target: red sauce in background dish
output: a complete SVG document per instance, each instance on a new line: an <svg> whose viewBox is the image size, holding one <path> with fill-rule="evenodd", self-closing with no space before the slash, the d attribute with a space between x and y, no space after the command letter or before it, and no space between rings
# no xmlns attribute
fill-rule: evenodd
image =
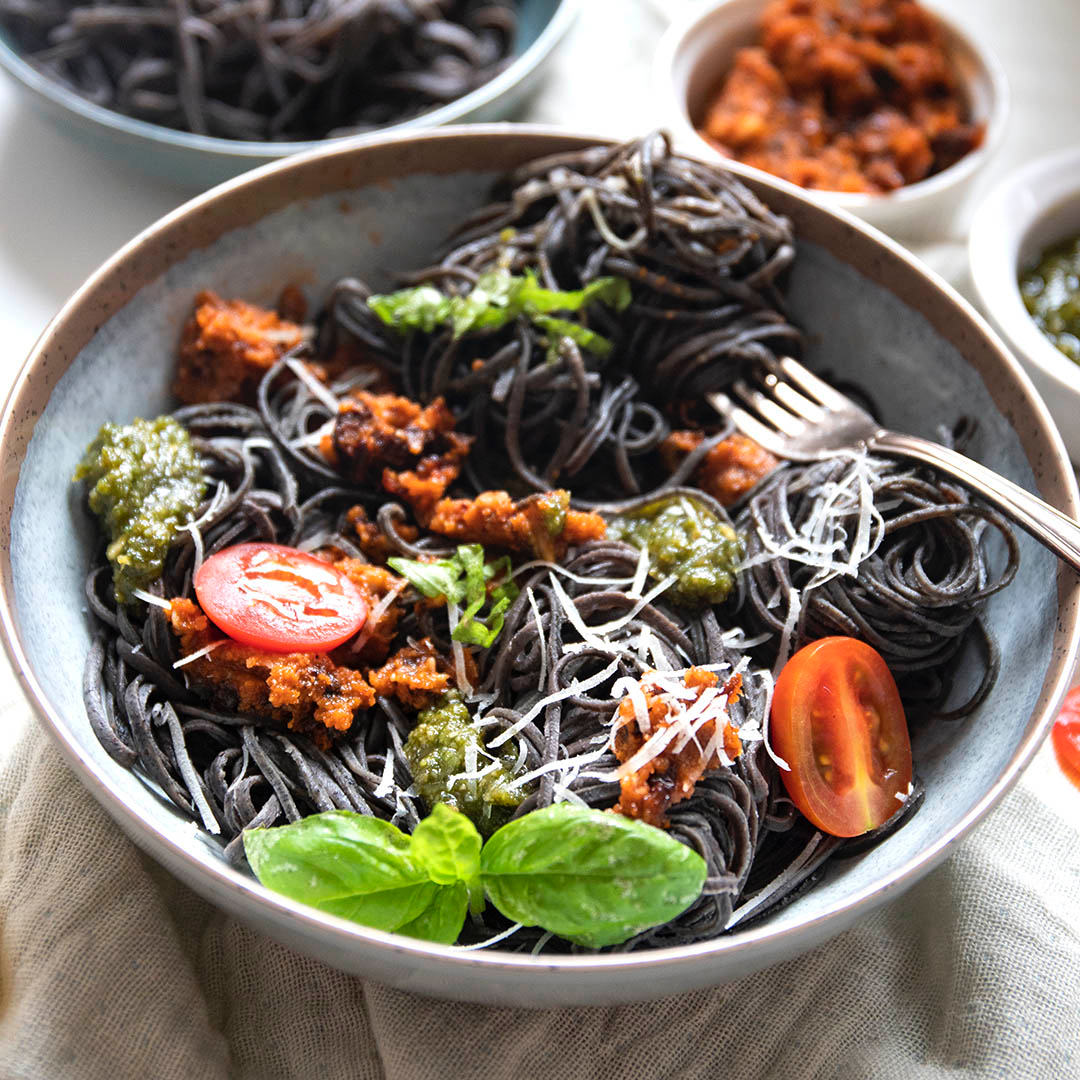
<svg viewBox="0 0 1080 1080"><path fill-rule="evenodd" d="M1058 762L1063 771L1073 784L1080 788L1080 686L1073 688L1067 695L1060 714L1052 730L1052 742Z"/></svg>
<svg viewBox="0 0 1080 1080"><path fill-rule="evenodd" d="M720 152L806 188L850 192L885 193L939 172L982 143L983 126L972 123L959 76L949 56L944 33L936 18L912 0L772 0L762 12L758 45L738 50L731 70L713 97L699 130Z"/></svg>

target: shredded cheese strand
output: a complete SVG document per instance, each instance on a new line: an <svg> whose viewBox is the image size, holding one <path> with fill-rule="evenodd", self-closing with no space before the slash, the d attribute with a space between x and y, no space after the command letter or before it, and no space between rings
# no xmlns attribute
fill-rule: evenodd
<svg viewBox="0 0 1080 1080"><path fill-rule="evenodd" d="M522 928L523 924L519 923L515 923L505 930L491 937L480 942L456 947L459 951L471 951L486 948L506 939Z"/></svg>
<svg viewBox="0 0 1080 1080"><path fill-rule="evenodd" d="M768 735L772 700L775 687L775 680L772 673L762 670L756 672L762 681L765 693L765 699L761 722L761 737L767 754L779 768L785 771L791 771L790 765L774 751L769 741ZM743 733L740 729L740 738Z"/></svg>
<svg viewBox="0 0 1080 1080"><path fill-rule="evenodd" d="M647 547L643 546L640 550L639 558L632 583L628 593L632 597L641 597L646 583L649 571L649 555Z"/></svg>
<svg viewBox="0 0 1080 1080"><path fill-rule="evenodd" d="M532 569L544 568L554 573L558 573L569 580L579 584L592 585L627 586L635 580L631 577L619 578L590 578L578 575L556 563L545 560L534 560L523 564L512 571L511 577L516 577Z"/></svg>
<svg viewBox="0 0 1080 1080"><path fill-rule="evenodd" d="M552 772L579 772L581 768L602 758L608 751L608 741L605 735L602 745L598 750L579 755L572 758L563 758L550 761L526 774L516 777L507 784L507 788L514 788L523 786L542 776ZM572 782L572 778L563 778L563 785Z"/></svg>
<svg viewBox="0 0 1080 1080"><path fill-rule="evenodd" d="M390 794L394 787L394 777L395 761L393 751L389 746L386 750L383 772L381 779L373 794L378 797L385 797Z"/></svg>
<svg viewBox="0 0 1080 1080"><path fill-rule="evenodd" d="M325 436L332 434L337 418L332 418L313 431L290 441L288 445L294 449L300 449L319 446Z"/></svg>
<svg viewBox="0 0 1080 1080"><path fill-rule="evenodd" d="M453 638L453 633L459 623L460 610L456 602L447 600L447 612L448 622L451 634L451 647L455 671L455 677L458 688L468 698L474 693L474 689L467 677L465 667L464 649L461 643Z"/></svg>
<svg viewBox="0 0 1080 1080"><path fill-rule="evenodd" d="M159 607L167 612L171 612L172 606L171 602L138 588L131 590L131 595L142 600L148 604Z"/></svg>
<svg viewBox="0 0 1080 1080"><path fill-rule="evenodd" d="M516 722L488 743L489 748L495 748L504 743L523 729L548 706L562 700L585 692L603 683L617 671L619 662L617 658L601 671L580 682L575 679L570 685L539 700Z"/></svg>
<svg viewBox="0 0 1080 1080"><path fill-rule="evenodd" d="M547 685L547 656L546 641L541 614L533 591L530 585L526 590L529 603L536 623L541 660L540 672L538 682L541 689Z"/></svg>
<svg viewBox="0 0 1080 1080"><path fill-rule="evenodd" d="M369 639L376 625L398 596L407 586L407 581L403 580L393 588L368 612L364 625L350 648L352 652L359 652Z"/></svg>
<svg viewBox="0 0 1080 1080"><path fill-rule="evenodd" d="M192 569L192 579L197 576L204 560L204 548L201 533L196 523L191 523L183 527L192 536L194 548L194 555Z"/></svg>
<svg viewBox="0 0 1080 1080"><path fill-rule="evenodd" d="M314 397L318 399L328 410L332 416L336 416L339 411L340 404L330 391L311 374L306 364L294 358L286 358L285 364Z"/></svg>
<svg viewBox="0 0 1080 1080"><path fill-rule="evenodd" d="M217 640L192 653L185 656L179 659L172 665L173 669L177 669L193 662L198 659L209 654L219 647L227 643L225 640Z"/></svg>

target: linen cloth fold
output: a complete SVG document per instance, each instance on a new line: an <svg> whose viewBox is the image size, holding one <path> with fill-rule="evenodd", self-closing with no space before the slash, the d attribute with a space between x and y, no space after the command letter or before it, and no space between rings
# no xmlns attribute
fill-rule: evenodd
<svg viewBox="0 0 1080 1080"><path fill-rule="evenodd" d="M824 946L757 975L711 989L642 1004L533 1011L427 999L343 974L273 943L200 899L132 845L82 787L43 730L33 726L0 774L0 1073L4 1080L359 1078L363 1080L485 1080L665 1078L847 1078L1080 1077L1080 793L1067 785L1046 747L1017 786L946 862L910 891Z"/></svg>

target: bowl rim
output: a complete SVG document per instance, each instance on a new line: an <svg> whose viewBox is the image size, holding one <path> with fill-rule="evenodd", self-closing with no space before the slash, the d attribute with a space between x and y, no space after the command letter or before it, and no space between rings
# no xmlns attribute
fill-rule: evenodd
<svg viewBox="0 0 1080 1080"><path fill-rule="evenodd" d="M629 953L555 957L469 950L423 942L360 926L275 894L222 861L206 865L197 862L168 830L145 820L110 784L111 763L98 764L81 749L58 710L54 710L22 643L14 599L10 550L11 525L18 474L35 422L77 350L54 368L43 363L48 344L79 318L96 329L115 309L82 311L143 244L164 246L171 230L188 219L197 219L219 198L249 191L269 181L285 181L290 202L303 197L301 178L329 159L361 157L369 150L408 152L432 172L430 149L459 139L476 143L513 138L536 144L532 157L596 144L614 146L621 140L549 126L500 123L467 125L416 132L383 133L272 162L200 194L138 233L95 271L50 321L19 370L0 413L0 452L5 463L0 477L0 636L26 695L83 784L137 843L180 877L179 866L201 881L216 904L240 915L240 898L275 917L275 926L311 939L333 932L336 952L353 945L371 961L437 965L442 973L529 973L535 981L510 1004L598 1003L604 1000L642 1000L659 993L652 985L599 992L584 977L657 969L678 961L680 988L717 984L730 976L716 969L728 960L737 975L797 954L845 928L844 913L866 912L908 887L943 860L953 847L1009 790L1044 740L1070 682L1080 645L1080 582L1058 567L1059 636L1064 646L1053 654L1042 687L1043 713L1014 750L1000 775L960 820L898 869L797 924L777 929L767 923L709 941ZM897 243L851 215L816 202L799 189L755 172L750 183L768 198L769 191L803 202L808 213L836 219L901 262L920 287L929 287L973 324L1011 377L1011 390L1024 396L1034 424L1028 438L1041 442L1052 452L1041 473L1050 486L1062 488L1060 508L1076 517L1080 498L1061 438L1027 375L975 309L947 283ZM465 978L442 989L446 996L486 1000ZM40 364L45 374L41 388L30 383ZM459 156L452 172L476 158ZM377 182L378 176L363 172L365 183ZM128 300L113 300L117 310ZM186 247L173 257L187 257Z"/></svg>
<svg viewBox="0 0 1080 1080"><path fill-rule="evenodd" d="M876 208L915 209L915 204L966 182L998 151L1006 135L1011 105L1010 85L1003 65L978 31L973 30L969 22L952 12L943 13L935 1L918 0L920 4L940 22L948 34L965 46L977 60L988 82L990 104L983 141L980 145L940 172L887 193L846 192L804 188L737 160L725 157L698 132L689 115L685 96L675 85L674 74L677 57L688 43L707 34L706 25L721 9L738 5L750 8L763 8L769 0L710 0L708 4L683 7L660 41L653 63L653 84L664 101L666 111L676 118L681 132L693 141L692 152L704 155L707 151L709 161L721 160L743 175L767 177L836 207L855 212Z"/></svg>
<svg viewBox="0 0 1080 1080"><path fill-rule="evenodd" d="M388 132L415 131L462 121L467 115L495 102L540 66L569 30L578 16L586 0L555 0L555 9L532 44L492 79L467 94L439 107L398 122L368 131L310 140L280 141L235 140L189 132L133 117L96 104L36 69L9 42L7 32L0 28L0 67L25 88L54 105L111 132L216 159L239 159L251 162L250 167L296 153L308 152L322 146Z"/></svg>
<svg viewBox="0 0 1080 1080"><path fill-rule="evenodd" d="M1080 394L1080 366L1059 351L1038 329L1023 303L1017 279L1021 251L1030 232L1060 207L1076 205L1080 214L1080 180L1074 179L1080 172L1080 143L1039 157L1002 178L981 201L972 216L967 248L970 277L982 309L1015 350L1054 384L1070 394Z"/></svg>

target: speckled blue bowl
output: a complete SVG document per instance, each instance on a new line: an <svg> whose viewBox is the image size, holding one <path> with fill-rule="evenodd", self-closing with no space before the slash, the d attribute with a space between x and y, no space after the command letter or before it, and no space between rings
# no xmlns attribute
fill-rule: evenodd
<svg viewBox="0 0 1080 1080"><path fill-rule="evenodd" d="M763 922L710 943L628 955L552 957L462 951L368 930L273 895L223 862L218 845L107 756L90 731L81 696L81 671L90 636L81 591L93 543L93 526L69 477L101 422L155 414L168 406L171 366L181 325L200 287L270 303L285 283L298 281L317 305L335 279L350 272L384 286L392 269L421 264L463 214L483 201L493 177L534 157L581 146L592 140L555 131L495 126L398 136L359 146L334 146L272 166L199 197L141 234L102 267L63 308L26 361L0 421L2 541L0 611L8 649L41 716L80 778L131 838L199 893L283 942L341 968L412 990L506 1005L598 1004L662 996L746 974L818 944L918 879L1002 796L1041 743L1069 679L1077 652L1079 580L1024 534L1019 579L989 602L988 622L1003 652L1002 674L977 716L916 741L917 767L927 786L925 805L895 836L859 858L831 865L818 885ZM763 180L749 182L773 207L793 218L800 243L789 292L793 318L808 331L811 361L864 385L881 405L886 424L927 435L962 412L979 416L974 456L1076 516L1077 491L1060 438L1022 370L969 306L902 249L850 219ZM957 695L971 688L973 665L961 669Z"/></svg>
<svg viewBox="0 0 1080 1080"><path fill-rule="evenodd" d="M263 164L344 139L268 143L215 138L177 130L129 117L97 105L34 68L18 52L0 27L0 67L16 83L28 105L42 111L72 138L91 145L112 158L194 190L201 190ZM544 62L575 21L583 0L519 0L513 62L498 76L467 95L438 108L385 128L381 132L410 131L468 121L497 121L512 118L542 77Z"/></svg>

